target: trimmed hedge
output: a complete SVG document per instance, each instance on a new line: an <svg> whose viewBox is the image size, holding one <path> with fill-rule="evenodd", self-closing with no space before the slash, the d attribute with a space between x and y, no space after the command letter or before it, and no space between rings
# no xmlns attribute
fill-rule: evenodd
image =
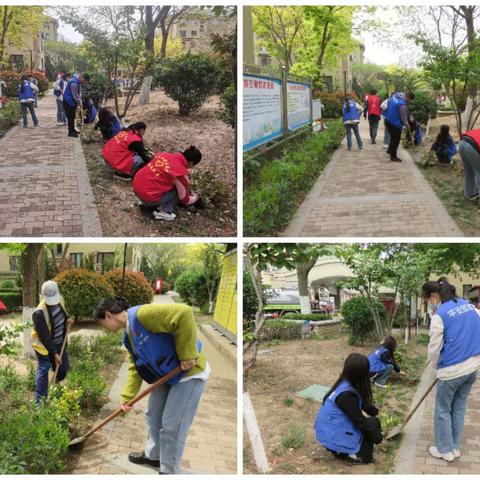
<svg viewBox="0 0 480 480"><path fill-rule="evenodd" d="M131 306L140 305L150 303L153 299L153 290L143 273L141 273L126 271L125 278L125 285L124 294ZM121 285L122 281L122 269L116 269L106 273L104 275L105 280L110 284L115 294L120 296L122 293L122 289Z"/></svg>
<svg viewBox="0 0 480 480"><path fill-rule="evenodd" d="M261 341L267 341L276 339L279 340L288 340L301 339L302 337L303 324L299 322L291 322L279 320L266 320L262 329L259 335Z"/></svg>
<svg viewBox="0 0 480 480"><path fill-rule="evenodd" d="M6 291L4 290L0 291L0 300L7 306L8 310L12 311L22 307L22 291L17 289L17 291L10 290Z"/></svg>
<svg viewBox="0 0 480 480"><path fill-rule="evenodd" d="M21 112L19 103L15 101L10 101L12 102L8 102L4 108L0 109L0 138L11 128L16 125L21 117Z"/></svg>
<svg viewBox="0 0 480 480"><path fill-rule="evenodd" d="M342 106L345 100L345 96L344 92L337 91L332 93L322 92L316 92L319 99L321 99L322 107L322 118L338 118L342 116ZM353 91L350 95L354 101L363 106L363 103Z"/></svg>
<svg viewBox="0 0 480 480"><path fill-rule="evenodd" d="M47 78L43 72L37 70L20 72L7 71L0 71L0 77L6 84L6 88L3 92L5 96L12 97L18 97L18 87L23 75L25 75L29 77L33 76L37 81L37 85L39 89L39 93L42 94L49 89L50 84Z"/></svg>
<svg viewBox="0 0 480 480"><path fill-rule="evenodd" d="M283 315L279 318L284 319L306 320L315 321L322 321L331 320L333 316L329 314L319 313L304 314L298 313L288 313Z"/></svg>
<svg viewBox="0 0 480 480"><path fill-rule="evenodd" d="M286 227L300 204L309 192L318 176L329 161L333 150L339 145L344 135L344 128L341 120L328 121L327 129L323 131L297 141L292 142L282 153L281 157L271 161L264 160L263 164L254 160L255 165L248 165L249 161L246 162L244 168L252 170L250 177L253 181L244 187L244 230L246 236L275 236Z"/></svg>
<svg viewBox="0 0 480 480"><path fill-rule="evenodd" d="M101 298L114 296L114 291L111 285L101 274L84 269L77 268L64 271L54 278L58 285L60 291L64 298L68 313L77 317L91 317L93 310L96 306Z"/></svg>

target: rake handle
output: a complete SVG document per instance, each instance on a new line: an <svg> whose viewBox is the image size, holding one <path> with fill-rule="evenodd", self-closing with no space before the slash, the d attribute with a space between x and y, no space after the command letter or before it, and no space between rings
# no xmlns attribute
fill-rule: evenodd
<svg viewBox="0 0 480 480"><path fill-rule="evenodd" d="M126 404L128 406L132 406L141 400L148 395L154 390L175 376L182 371L179 365L174 369L149 386ZM119 408L87 432L84 436L84 438L87 438L99 430L108 423L115 418L121 414L126 412Z"/></svg>
<svg viewBox="0 0 480 480"><path fill-rule="evenodd" d="M66 346L68 335L70 331L70 325L69 327L68 325L66 334L62 344L61 350L59 355L61 359L63 358L63 354ZM60 364L57 364L53 375L51 381L51 385L55 384L58 373L59 372Z"/></svg>
<svg viewBox="0 0 480 480"><path fill-rule="evenodd" d="M425 399L436 384L437 383L437 379L435 378L434 380L423 394L414 407L409 413L405 419L402 425L402 429L405 426L414 414L418 408Z"/></svg>

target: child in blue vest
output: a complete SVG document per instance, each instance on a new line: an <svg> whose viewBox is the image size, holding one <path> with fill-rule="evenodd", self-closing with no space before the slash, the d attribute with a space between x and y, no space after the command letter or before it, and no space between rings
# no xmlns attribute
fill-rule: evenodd
<svg viewBox="0 0 480 480"><path fill-rule="evenodd" d="M379 410L374 406L369 375L369 361L366 356L358 353L352 353L346 358L342 373L331 389L325 396L314 425L314 429L317 441L336 456L353 463L365 464L373 461L373 445L381 443L383 439L380 422L377 417ZM362 412L370 416L365 417Z"/></svg>
<svg viewBox="0 0 480 480"><path fill-rule="evenodd" d="M397 345L396 340L390 336L385 339L383 343L376 348L369 356L370 368L370 374L376 386L382 388L386 388L386 383L391 375L392 371L394 371L403 376L405 375L396 362L394 356Z"/></svg>
<svg viewBox="0 0 480 480"><path fill-rule="evenodd" d="M363 109L360 105L355 102L350 95L345 96L345 101L342 107L342 117L344 125L346 130L347 140L347 147L350 152L352 145L352 130L354 134L357 142L359 150L363 148L362 140L360 136L359 129L359 125L360 119Z"/></svg>
<svg viewBox="0 0 480 480"><path fill-rule="evenodd" d="M411 114L408 117L408 124L412 135L411 137L407 135L406 139L408 144L416 146L421 144L423 139L423 130L420 124L415 115Z"/></svg>
<svg viewBox="0 0 480 480"><path fill-rule="evenodd" d="M443 125L440 127L440 131L432 145L431 150L434 151L438 161L443 164L449 164L453 163L453 157L458 151L456 144L449 132L449 125Z"/></svg>
<svg viewBox="0 0 480 480"><path fill-rule="evenodd" d="M189 429L193 421L203 392L211 371L197 336L196 325L192 309L186 305L178 304L157 304L143 305L130 308L124 298L104 298L96 308L93 315L102 327L113 332L124 329L123 343L129 353L130 363L128 377L121 396L121 407L126 413L133 408L127 404L138 394L143 381L153 383L180 365L181 372L167 382L157 388L148 396L148 405L145 414L148 430L148 438L144 451L129 453L128 460L133 463L157 467L162 474L181 474L180 465Z"/></svg>
<svg viewBox="0 0 480 480"><path fill-rule="evenodd" d="M96 130L100 129L100 131L104 140L109 140L119 133L121 129L121 124L119 120L113 112L107 108L101 108L98 113L98 120L94 127L95 131Z"/></svg>
<svg viewBox="0 0 480 480"><path fill-rule="evenodd" d="M449 283L447 278L442 277L435 281L426 282L422 287L422 298L436 312L432 315L429 335L428 356L430 363L436 371L437 378L434 415L434 424L435 444L429 448L429 452L433 457L442 459L449 462L461 456L460 447L462 436L468 396L477 378L477 371L480 366L480 312L470 303L466 300L457 296L455 287Z"/></svg>

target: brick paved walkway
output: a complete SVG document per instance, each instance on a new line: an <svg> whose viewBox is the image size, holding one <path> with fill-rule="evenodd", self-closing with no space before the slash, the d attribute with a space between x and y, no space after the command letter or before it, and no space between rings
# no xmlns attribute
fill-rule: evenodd
<svg viewBox="0 0 480 480"><path fill-rule="evenodd" d="M236 459L236 427L237 423L236 404L236 369L212 346L207 337L198 332L211 367L212 372L189 434L181 466L192 473L232 474L237 472ZM146 426L143 413L148 399L144 399L127 415L115 419L102 430L86 441L79 459L72 472L74 474L156 474L155 469L130 463L127 458L129 452L143 450L146 438ZM110 401L101 411L98 418L103 419L118 407L119 398L127 373L128 361L120 369L118 377L111 389L109 396ZM164 303L173 301L168 295L156 295L155 302Z"/></svg>
<svg viewBox="0 0 480 480"><path fill-rule="evenodd" d="M282 236L464 236L461 232L412 160L410 156L402 147L399 151L399 156L405 161L401 163L391 162L382 145L383 135L383 125L379 130L376 146L371 144L368 132L368 122L362 119L359 127L364 144L363 150L358 150L355 142L352 151L348 152L345 138L341 145L334 153L329 163L296 213Z"/></svg>
<svg viewBox="0 0 480 480"><path fill-rule="evenodd" d="M90 185L85 159L79 139L68 138L66 127L56 125L56 101L50 90L39 103L36 112L40 125L34 128L29 117L29 127L25 129L20 123L9 131L0 141L0 236L101 236L102 232Z"/></svg>
<svg viewBox="0 0 480 480"><path fill-rule="evenodd" d="M394 473L407 474L480 474L480 381L477 381L474 385L469 397L466 415L464 432L460 449L461 457L450 462L432 457L428 452L428 448L435 443L434 439L433 416L435 395L433 391L427 398L425 405L421 411L413 417L403 438L396 460L396 468ZM423 392L424 388L421 384L418 390ZM433 379L431 371L428 379Z"/></svg>

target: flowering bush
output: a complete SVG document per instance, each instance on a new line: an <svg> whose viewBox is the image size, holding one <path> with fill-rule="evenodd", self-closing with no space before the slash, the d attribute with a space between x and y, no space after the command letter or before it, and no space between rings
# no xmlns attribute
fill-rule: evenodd
<svg viewBox="0 0 480 480"><path fill-rule="evenodd" d="M153 291L148 281L145 277L143 273L126 271L125 274L125 283L123 295L126 297L131 306L146 304L151 302L153 298ZM122 270L116 269L104 274L104 277L111 287L116 295L122 295Z"/></svg>
<svg viewBox="0 0 480 480"><path fill-rule="evenodd" d="M18 93L18 87L21 81L22 76L33 77L36 79L40 94L42 94L48 90L50 84L46 76L43 72L37 70L20 72L21 73L12 71L5 70L0 72L0 80L3 80L6 84L6 89L2 92L8 97L17 97Z"/></svg>

